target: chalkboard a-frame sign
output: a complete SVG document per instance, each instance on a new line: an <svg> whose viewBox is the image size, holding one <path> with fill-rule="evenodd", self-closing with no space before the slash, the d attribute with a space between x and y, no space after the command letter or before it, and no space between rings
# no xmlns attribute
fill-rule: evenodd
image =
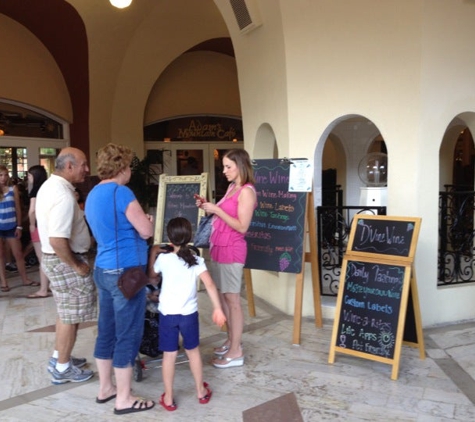
<svg viewBox="0 0 475 422"><path fill-rule="evenodd" d="M421 219L416 217L405 217L362 215L358 215L354 217L347 250L346 254L379 257L385 259L395 259L410 262L414 260Z"/></svg>
<svg viewBox="0 0 475 422"><path fill-rule="evenodd" d="M424 345L416 279L413 265L421 219L414 217L402 217L359 215L354 218L348 244L347 252L343 261L329 360L333 364L336 351L393 365L391 379L397 379L402 343L419 349L421 359L424 359Z"/></svg>
<svg viewBox="0 0 475 422"><path fill-rule="evenodd" d="M346 257L343 261L340 289L342 289L338 296L329 362L333 363L335 352L344 353L393 365L392 378L396 380L399 366L399 358L404 330L411 272L409 263L397 263L360 257L356 259Z"/></svg>
<svg viewBox="0 0 475 422"><path fill-rule="evenodd" d="M260 270L295 274L295 294L293 344L300 344L301 325L305 270L305 263L311 263L313 293L316 327L322 327L322 319L319 281L316 227L312 192L293 190L291 182L291 166L296 163L291 159L283 158L281 159L263 159L253 160L253 164L257 205L249 228L246 234L247 250L247 256L244 271L248 304L253 310L250 315L255 316L252 288L251 270ZM307 232L309 252L305 251L306 242L304 242Z"/></svg>
<svg viewBox="0 0 475 422"><path fill-rule="evenodd" d="M154 244L160 244L169 242L166 232L166 227L169 221L175 217L183 217L188 219L192 223L193 234L195 233L199 220L205 213L196 206L195 194L206 197L207 189L208 173L202 173L201 175L193 176L171 176L164 174L160 175L156 217L156 221L154 239Z"/></svg>

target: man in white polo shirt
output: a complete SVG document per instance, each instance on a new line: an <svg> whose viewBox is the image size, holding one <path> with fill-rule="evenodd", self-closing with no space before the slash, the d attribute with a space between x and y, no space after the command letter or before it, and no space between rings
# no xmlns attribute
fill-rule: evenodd
<svg viewBox="0 0 475 422"><path fill-rule="evenodd" d="M90 235L82 212L77 204L72 183L83 182L89 170L85 154L79 149L69 147L62 150L56 160L54 173L39 189L36 200L36 217L43 255L42 267L49 280L57 308L57 312L55 352L49 361L48 370L52 375L52 384L62 384L68 382L83 382L94 376L92 371L80 368L86 364L86 359L75 358L71 356L76 340L79 323L96 319L97 315L97 301L95 287L86 255L90 247Z"/></svg>

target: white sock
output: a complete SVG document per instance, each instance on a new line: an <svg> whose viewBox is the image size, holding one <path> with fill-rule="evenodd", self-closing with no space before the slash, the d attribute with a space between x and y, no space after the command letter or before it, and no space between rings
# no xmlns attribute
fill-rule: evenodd
<svg viewBox="0 0 475 422"><path fill-rule="evenodd" d="M59 363L56 363L56 370L61 373L66 371L69 368L70 364L69 362L63 364Z"/></svg>
<svg viewBox="0 0 475 422"><path fill-rule="evenodd" d="M54 350L52 357L56 359L58 359L59 356L59 352L56 350Z"/></svg>

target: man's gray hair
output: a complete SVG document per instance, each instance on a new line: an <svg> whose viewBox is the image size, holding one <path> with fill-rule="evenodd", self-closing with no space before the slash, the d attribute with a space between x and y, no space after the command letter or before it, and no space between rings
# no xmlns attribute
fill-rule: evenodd
<svg viewBox="0 0 475 422"><path fill-rule="evenodd" d="M67 162L71 162L72 164L76 164L76 158L74 154L72 153L64 153L66 154L61 154L56 158L55 163L55 169L60 170L64 170L66 166Z"/></svg>

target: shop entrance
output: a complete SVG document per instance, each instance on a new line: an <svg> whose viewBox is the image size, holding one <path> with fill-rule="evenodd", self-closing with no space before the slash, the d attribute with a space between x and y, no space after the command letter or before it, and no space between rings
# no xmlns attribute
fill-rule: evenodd
<svg viewBox="0 0 475 422"><path fill-rule="evenodd" d="M147 154L157 151L163 160L163 164L157 164L157 173L165 173L169 175L185 176L186 175L198 175L204 172L209 172L209 191L208 196L214 202L218 202L224 195L227 189L228 183L222 172L222 157L227 150L236 148L243 149L243 141L233 142L144 142Z"/></svg>

